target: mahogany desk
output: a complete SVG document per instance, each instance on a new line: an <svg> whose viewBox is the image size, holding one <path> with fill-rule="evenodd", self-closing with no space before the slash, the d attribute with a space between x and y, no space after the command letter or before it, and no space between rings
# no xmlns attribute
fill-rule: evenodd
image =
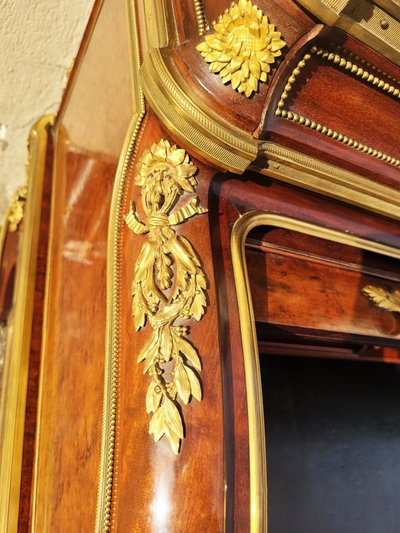
<svg viewBox="0 0 400 533"><path fill-rule="evenodd" d="M287 432L279 423L279 377L279 364L298 370L315 394L330 387L329 376L368 367L354 361L399 362L400 334L400 225L400 81L399 6L398 0L342 1L241 0L231 5L227 0L98 0L95 6L57 117L43 120L33 131L28 198L17 265L14 305L2 383L0 531L209 532L265 532L269 521L272 533L292 531L275 507L268 509L266 454L270 426L278 429L278 441L271 432L271 507L282 483L274 454ZM395 374L375 370L383 395L385 379L396 400ZM383 508L396 526L393 496ZM331 524L346 523L338 505ZM301 390L294 408L300 408L309 396ZM396 416L389 399L376 404ZM263 388L267 415L267 434L264 427ZM374 381L368 376L360 394ZM397 418L391 418L394 439Z"/></svg>

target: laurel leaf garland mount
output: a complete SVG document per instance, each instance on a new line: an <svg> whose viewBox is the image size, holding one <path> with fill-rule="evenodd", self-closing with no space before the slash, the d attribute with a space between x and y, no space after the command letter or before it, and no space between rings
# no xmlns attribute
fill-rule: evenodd
<svg viewBox="0 0 400 533"><path fill-rule="evenodd" d="M270 67L281 54L281 49L287 44L281 38L281 33L276 31L274 24L270 24L267 17L249 0L239 0L233 4L213 24L214 33L205 36L205 41L196 46L206 62L210 64L210 70L214 73L218 73L225 84L231 82L233 88L249 97L258 90L259 81L266 82Z"/></svg>
<svg viewBox="0 0 400 533"><path fill-rule="evenodd" d="M387 311L394 313L400 314L400 290L398 289L391 292L381 287L370 285L368 285L362 288L363 294L367 296L376 306Z"/></svg>
<svg viewBox="0 0 400 533"><path fill-rule="evenodd" d="M157 442L164 434L177 455L184 435L183 422L179 401L186 405L192 396L201 402L202 392L199 377L201 363L196 350L187 339L189 328L180 322L193 318L199 322L206 309L206 279L199 258L188 240L181 235L177 235L173 227L196 215L204 214L207 210L199 205L199 199L195 197L181 208L175 208L179 196L186 193L194 193L197 182L194 176L197 169L183 149L173 146L166 140L162 140L144 152L138 164L138 173L134 181L141 189L142 206L147 219L145 224L138 219L134 203L125 219L128 226L135 234L148 235L143 244L136 263L132 291L132 311L136 332L145 326L147 320L152 328L151 336L144 345L136 361L144 363L144 371L151 379L146 396L146 412L152 414L149 425L149 432Z"/></svg>

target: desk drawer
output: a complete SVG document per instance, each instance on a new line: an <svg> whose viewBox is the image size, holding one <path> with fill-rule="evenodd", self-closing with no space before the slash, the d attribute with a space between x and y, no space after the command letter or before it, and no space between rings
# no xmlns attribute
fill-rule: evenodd
<svg viewBox="0 0 400 533"><path fill-rule="evenodd" d="M246 245L246 254L256 322L281 327L284 342L290 339L289 333L285 338L285 331L312 331L322 339L339 339L382 344L400 348L400 315L378 307L363 291L366 286L383 287L389 295L400 288L400 266L397 260L353 247L283 230L273 230L249 238Z"/></svg>

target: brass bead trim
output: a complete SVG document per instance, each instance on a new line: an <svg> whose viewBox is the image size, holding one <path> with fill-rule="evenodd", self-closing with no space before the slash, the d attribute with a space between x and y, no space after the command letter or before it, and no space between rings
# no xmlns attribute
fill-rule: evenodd
<svg viewBox="0 0 400 533"><path fill-rule="evenodd" d="M195 13L198 27L198 32L199 36L202 36L207 30L208 32L209 27L207 24L204 7L202 1L203 0L193 0Z"/></svg>
<svg viewBox="0 0 400 533"><path fill-rule="evenodd" d="M285 100L287 99L288 95L297 79L298 76L300 75L301 69L305 67L306 63L311 57L311 53L307 53L298 63L297 65L293 70L286 84L282 93L275 112L275 116L283 116L283 109L285 105Z"/></svg>
<svg viewBox="0 0 400 533"><path fill-rule="evenodd" d="M133 119L128 132L117 172L117 188L114 192L113 206L110 212L110 231L108 249L109 267L107 287L106 351L105 370L105 385L102 427L101 461L100 466L96 524L95 533L109 533L111 526L111 508L113 483L118 391L119 359L118 345L119 315L118 289L120 285L120 265L118 260L119 246L118 238L123 219L121 210L123 193L130 163L134 159L139 132L144 116L144 111Z"/></svg>
<svg viewBox="0 0 400 533"><path fill-rule="evenodd" d="M400 167L400 160L362 143L342 133L336 131L310 118L296 112L285 109L285 101L288 97L288 95L298 78L302 70L312 55L318 56L334 64L348 72L362 79L376 88L400 100L400 89L393 86L343 57L339 55L321 48L313 46L308 54L307 52L293 70L282 93L275 112L275 116L303 125L339 142L391 165L396 167Z"/></svg>
<svg viewBox="0 0 400 533"><path fill-rule="evenodd" d="M290 121L301 124L307 127L342 143L359 151L397 167L400 167L400 160L397 159L380 151L365 145L360 142L353 139L330 128L300 114L294 112L283 110L280 116Z"/></svg>
<svg viewBox="0 0 400 533"><path fill-rule="evenodd" d="M145 114L145 103L143 94L138 81L138 73L140 62L140 51L135 8L134 2L128 1L129 24L131 40L132 81L134 105L135 112L132 118L125 140L118 165L110 211L107 258L107 294L106 337L103 408L101 450L99 473L99 483L97 499L95 533L109 533L111 529L112 496L114 477L115 449L118 394L119 356L118 336L119 332L119 305L118 298L120 282L119 243L119 237L123 221L122 201L130 163L134 158L140 130Z"/></svg>
<svg viewBox="0 0 400 533"><path fill-rule="evenodd" d="M366 82L376 88L400 100L400 89L390 84L362 67L359 66L348 59L340 55L322 48L313 47L310 52L318 56L319 56L327 61L332 63ZM393 80L398 84L398 80Z"/></svg>
<svg viewBox="0 0 400 533"><path fill-rule="evenodd" d="M369 69L377 73L381 76L391 80L395 84L400 86L400 81L395 78L366 60L357 55L352 52L345 49L341 46L334 43L331 44L336 47L335 48L342 56L347 57L353 62L353 61L362 65L364 65Z"/></svg>

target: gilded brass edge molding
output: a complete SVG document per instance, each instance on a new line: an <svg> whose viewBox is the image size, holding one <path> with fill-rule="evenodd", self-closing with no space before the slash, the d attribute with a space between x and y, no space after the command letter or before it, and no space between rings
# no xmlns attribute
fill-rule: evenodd
<svg viewBox="0 0 400 533"><path fill-rule="evenodd" d="M143 62L141 70L141 82L145 96L152 109L167 128L181 140L182 144L188 146L213 164L220 168L241 174L256 157L258 142L250 135L231 125L222 119L217 120L211 113L207 114L194 102L190 98L175 80L160 50L154 49L149 51Z"/></svg>
<svg viewBox="0 0 400 533"><path fill-rule="evenodd" d="M198 33L201 37L207 30L208 32L209 27L206 19L205 12L202 0L193 0L194 7L198 28Z"/></svg>
<svg viewBox="0 0 400 533"><path fill-rule="evenodd" d="M235 0L212 25L214 32L206 36L204 41L195 47L201 54L203 58L209 65L211 72L219 75L224 84L231 83L232 88L248 97L258 90L259 82L267 82L268 74L277 57L282 55L281 49L287 45L281 38L281 33L275 30L275 25L270 23L267 16L250 0Z"/></svg>
<svg viewBox="0 0 400 533"><path fill-rule="evenodd" d="M0 407L0 480L0 532L15 533L18 529L19 503L24 431L26 398L33 313L34 289L38 245L43 183L45 168L47 140L48 138L47 127L53 124L55 115L48 115L41 118L32 128L29 137L29 156L27 201L25 207L25 218L21 246L17 262L15 287L13 297L14 310L8 326L7 339L7 350L4 371L4 386L1 392Z"/></svg>
<svg viewBox="0 0 400 533"><path fill-rule="evenodd" d="M118 390L119 357L118 346L119 320L119 310L118 293L120 284L119 243L119 234L123 223L122 202L125 185L130 163L134 157L139 133L146 111L144 98L140 85L138 75L140 60L140 50L135 6L133 0L127 0L131 40L134 113L126 136L117 168L110 210L108 235L107 254L106 338L105 353L104 389L101 447L95 533L108 533L111 528L112 494L114 475L114 462Z"/></svg>
<svg viewBox="0 0 400 533"><path fill-rule="evenodd" d="M393 313L400 313L400 290L389 291L381 287L371 285L367 285L360 290L366 296L378 307L386 311Z"/></svg>
<svg viewBox="0 0 400 533"><path fill-rule="evenodd" d="M187 405L193 397L201 402L202 394L199 376L202 366L196 349L186 338L191 330L181 322L193 319L200 321L206 310L206 290L207 284L201 261L188 239L181 234L177 235L174 227L197 215L205 214L208 210L200 206L196 195L182 207L176 208L178 198L195 192L197 181L195 176L197 169L184 150L162 139L144 152L138 164L138 173L135 178L135 184L141 187L142 207L146 217L144 222L139 220L134 203L125 217L125 221L132 232L138 235L148 235L142 246L136 261L132 292L132 312L136 332L149 324L151 331L150 337L144 344L137 358L138 363L144 362L144 372L151 378L145 401L147 414L151 414L149 432L157 443L165 434L175 454L179 453L184 434L184 420L180 402Z"/></svg>
<svg viewBox="0 0 400 533"><path fill-rule="evenodd" d="M263 211L255 211L246 214L236 221L232 229L231 242L232 263L238 303L245 372L249 430L250 491L250 533L267 533L267 484L264 422L262 392L258 349L252 300L245 255L245 241L249 232L257 226L271 226L284 228L331 241L345 244L391 257L400 259L400 250L380 243L361 238L355 235L345 233L299 220Z"/></svg>
<svg viewBox="0 0 400 533"><path fill-rule="evenodd" d="M370 147L342 133L340 133L314 120L296 112L285 109L285 102L299 75L313 54L334 63L337 66L359 78L385 93L396 98L400 98L400 89L393 86L343 57L339 55L315 46L307 53L306 53L293 70L282 93L275 112L275 116L294 122L316 131L330 138L377 159L396 167L400 167L400 160L395 158L376 149Z"/></svg>
<svg viewBox="0 0 400 533"><path fill-rule="evenodd" d="M261 173L324 195L344 201L348 203L396 220L400 220L400 191L394 189L357 174L288 148L266 141L260 145L258 166L254 168Z"/></svg>
<svg viewBox="0 0 400 533"><path fill-rule="evenodd" d="M171 33L173 24L172 21L168 21L167 9L165 4L166 0L144 0L142 5L145 13L146 23L146 33L148 40L148 47L162 48L167 47L170 41Z"/></svg>
<svg viewBox="0 0 400 533"><path fill-rule="evenodd" d="M348 0L299 0L301 5L314 15L318 17L323 23L340 28L382 54L400 66L400 24L399 20L400 6L396 0L359 0L355 2Z"/></svg>

